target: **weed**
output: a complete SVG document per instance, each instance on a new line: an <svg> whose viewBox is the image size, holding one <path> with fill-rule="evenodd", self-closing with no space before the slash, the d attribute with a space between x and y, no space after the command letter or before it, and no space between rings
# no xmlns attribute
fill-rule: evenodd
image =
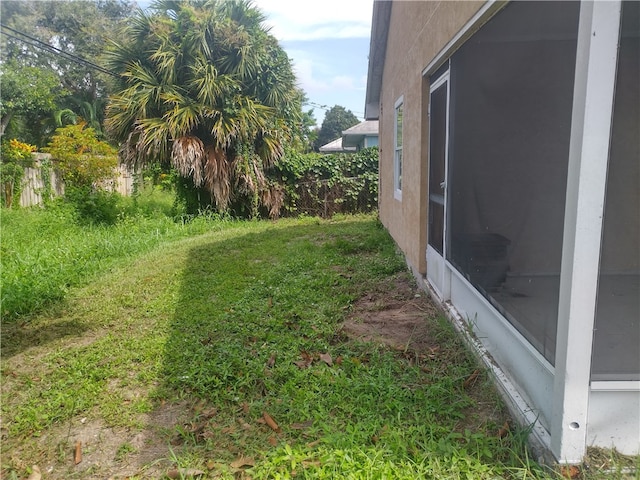
<svg viewBox="0 0 640 480"><path fill-rule="evenodd" d="M127 442L121 444L116 451L114 459L118 462L122 461L130 454L136 452L136 448L131 444Z"/></svg>

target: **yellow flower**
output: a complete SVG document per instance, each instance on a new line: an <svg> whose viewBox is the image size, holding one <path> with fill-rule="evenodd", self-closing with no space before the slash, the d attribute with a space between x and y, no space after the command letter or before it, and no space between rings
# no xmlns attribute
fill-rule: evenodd
<svg viewBox="0 0 640 480"><path fill-rule="evenodd" d="M31 153L36 151L38 147L22 142L21 142L16 139L11 139L9 143L12 148L21 152L26 153Z"/></svg>

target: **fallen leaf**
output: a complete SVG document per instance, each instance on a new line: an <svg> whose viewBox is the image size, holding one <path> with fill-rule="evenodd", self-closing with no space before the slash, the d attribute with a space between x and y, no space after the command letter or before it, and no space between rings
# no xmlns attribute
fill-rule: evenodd
<svg viewBox="0 0 640 480"><path fill-rule="evenodd" d="M277 438L273 436L272 436L268 438L268 440L269 444L273 446L277 446L278 442Z"/></svg>
<svg viewBox="0 0 640 480"><path fill-rule="evenodd" d="M333 365L333 361L331 355L328 353L324 353L326 354L320 354L319 357L321 361L325 362L328 366L332 366Z"/></svg>
<svg viewBox="0 0 640 480"><path fill-rule="evenodd" d="M75 445L75 450L74 459L75 465L78 465L82 460L82 445L80 441L77 441Z"/></svg>
<svg viewBox="0 0 640 480"><path fill-rule="evenodd" d="M211 460L208 460L206 464L207 468L210 470L211 470L215 469L217 465L215 461Z"/></svg>
<svg viewBox="0 0 640 480"><path fill-rule="evenodd" d="M268 299L268 306L270 309L273 305L273 299L274 298L270 297Z"/></svg>
<svg viewBox="0 0 640 480"><path fill-rule="evenodd" d="M293 363L301 369L303 369L309 367L313 361L313 359L311 355L307 352L302 350L301 354L302 360L297 361L293 362Z"/></svg>
<svg viewBox="0 0 640 480"><path fill-rule="evenodd" d="M313 448L320 444L321 442L320 440L316 440L316 441L309 442L307 445L308 448Z"/></svg>
<svg viewBox="0 0 640 480"><path fill-rule="evenodd" d="M248 414L250 409L250 408L247 402L244 402L242 405L242 410L244 414Z"/></svg>
<svg viewBox="0 0 640 480"><path fill-rule="evenodd" d="M580 474L580 469L578 466L574 465L565 465L560 467L560 472L563 478L574 479L574 478L578 478Z"/></svg>
<svg viewBox="0 0 640 480"><path fill-rule="evenodd" d="M270 357L267 362L267 366L268 368L272 368L274 366L276 359L276 353L273 353Z"/></svg>
<svg viewBox="0 0 640 480"><path fill-rule="evenodd" d="M343 358L342 356L338 356L335 361L335 362L337 365L341 365L343 362Z"/></svg>
<svg viewBox="0 0 640 480"><path fill-rule="evenodd" d="M264 413L263 411L263 418L268 426L273 430L280 433L280 429L278 425L269 414L265 411Z"/></svg>
<svg viewBox="0 0 640 480"><path fill-rule="evenodd" d="M500 438L504 438L508 433L510 429L510 427L508 421L505 421L503 425L498 431L498 437Z"/></svg>
<svg viewBox="0 0 640 480"><path fill-rule="evenodd" d="M477 369L464 381L463 386L465 388L467 388L475 382L481 370Z"/></svg>
<svg viewBox="0 0 640 480"><path fill-rule="evenodd" d="M32 471L27 480L41 480L41 472L38 466L37 465L33 465L32 467Z"/></svg>
<svg viewBox="0 0 640 480"><path fill-rule="evenodd" d="M240 456L241 457L230 463L230 466L235 469L239 469L243 467L251 467L255 466L255 461L253 458Z"/></svg>
<svg viewBox="0 0 640 480"><path fill-rule="evenodd" d="M297 423L292 424L291 423L290 428L297 430L302 430L311 427L313 424L313 420L308 420L308 421Z"/></svg>

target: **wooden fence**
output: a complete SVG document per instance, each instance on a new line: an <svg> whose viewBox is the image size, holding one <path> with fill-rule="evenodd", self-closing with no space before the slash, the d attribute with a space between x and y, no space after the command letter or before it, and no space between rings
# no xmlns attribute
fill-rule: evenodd
<svg viewBox="0 0 640 480"><path fill-rule="evenodd" d="M40 153L36 153L34 167L30 168L25 168L20 199L20 206L25 207L36 205L41 205L43 201L42 195L45 190L45 175L43 175L42 161L50 158L50 154ZM132 172L124 165L119 165L114 172L114 178L103 183L102 186L108 190L117 192L124 196L131 195L133 190L134 176ZM52 195L57 196L64 195L64 183L60 176L54 169L50 169L48 174L50 185L50 191Z"/></svg>

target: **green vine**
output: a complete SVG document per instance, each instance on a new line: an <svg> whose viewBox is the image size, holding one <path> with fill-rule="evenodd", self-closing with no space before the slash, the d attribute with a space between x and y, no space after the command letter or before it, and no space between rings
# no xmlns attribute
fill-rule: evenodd
<svg viewBox="0 0 640 480"><path fill-rule="evenodd" d="M53 166L51 160L48 158L43 158L40 163L40 173L43 186L41 192L41 196L44 207L49 204L53 198L54 194L52 186L52 170Z"/></svg>
<svg viewBox="0 0 640 480"><path fill-rule="evenodd" d="M302 154L289 151L276 167L277 180L284 188L286 196L284 211L289 214L307 214L328 217L336 213L353 213L368 212L377 209L378 179L378 147L371 147L356 153L323 155L318 153Z"/></svg>

